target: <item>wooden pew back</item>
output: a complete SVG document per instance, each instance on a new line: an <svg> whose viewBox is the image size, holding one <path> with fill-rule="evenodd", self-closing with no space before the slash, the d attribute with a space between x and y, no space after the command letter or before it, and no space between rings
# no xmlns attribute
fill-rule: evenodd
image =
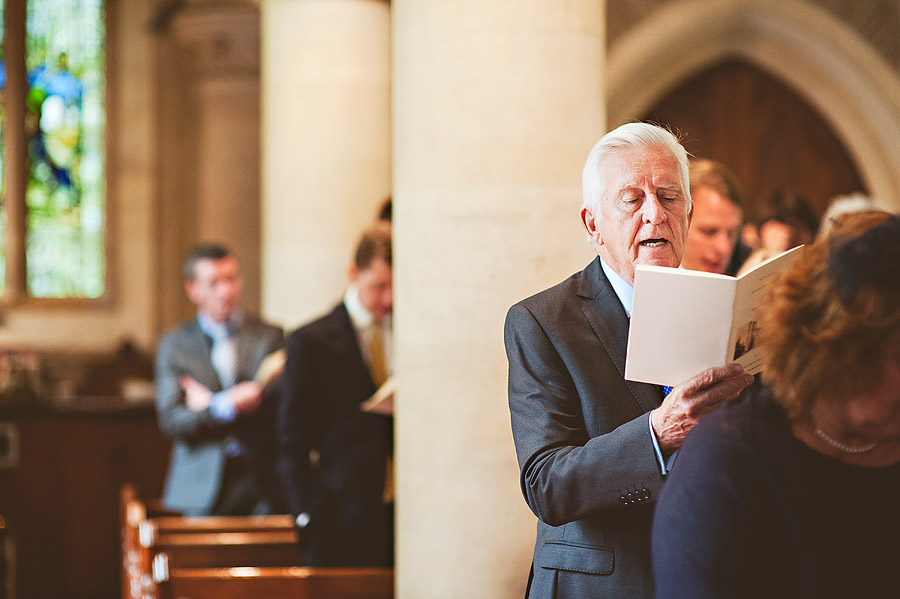
<svg viewBox="0 0 900 599"><path fill-rule="evenodd" d="M297 545L295 531L268 531L259 530L239 532L189 532L157 534L152 544L148 546L153 559L154 579L158 582L162 576L157 573L157 569L163 567L167 569L182 568L210 568L240 566L261 567L285 567L298 566L304 564L304 558Z"/></svg>
<svg viewBox="0 0 900 599"><path fill-rule="evenodd" d="M119 514L121 537L122 573L122 599L153 599L155 595L155 587L151 579L151 559L149 550L140 543L140 527L146 520L146 509L144 505L139 499L135 487L130 484L125 484L120 488Z"/></svg>
<svg viewBox="0 0 900 599"><path fill-rule="evenodd" d="M322 568L292 567L288 568L253 568L175 569L171 571L169 579L159 584L160 599L388 599L394 599L394 578L392 569L376 568Z"/></svg>
<svg viewBox="0 0 900 599"><path fill-rule="evenodd" d="M148 509L148 503L139 499L135 487L125 484L120 491L120 519L122 539L122 596L127 599L157 599L157 583L167 580L169 570L188 568L271 567L289 567L302 566L305 562L298 545L293 519L288 515L217 517L182 517L153 508Z"/></svg>

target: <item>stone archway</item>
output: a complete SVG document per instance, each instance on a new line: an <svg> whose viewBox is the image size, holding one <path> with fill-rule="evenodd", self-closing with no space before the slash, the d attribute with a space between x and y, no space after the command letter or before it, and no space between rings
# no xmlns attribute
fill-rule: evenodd
<svg viewBox="0 0 900 599"><path fill-rule="evenodd" d="M608 124L610 128L638 117L664 94L695 73L726 57L739 57L761 67L786 82L818 110L846 146L873 196L900 210L900 78L860 36L826 12L799 0L687 0L669 5L627 34L609 52L607 76Z"/></svg>

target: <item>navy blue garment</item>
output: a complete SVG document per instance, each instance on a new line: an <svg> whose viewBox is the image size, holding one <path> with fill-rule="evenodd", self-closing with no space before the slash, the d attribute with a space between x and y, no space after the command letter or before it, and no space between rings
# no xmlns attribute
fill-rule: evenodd
<svg viewBox="0 0 900 599"><path fill-rule="evenodd" d="M900 463L886 468L860 468L820 455L795 438L783 410L766 393L736 399L700 423L688 437L658 499L652 527L652 557L657 599L690 599L895 597L900 587L897 570L900 560Z"/></svg>

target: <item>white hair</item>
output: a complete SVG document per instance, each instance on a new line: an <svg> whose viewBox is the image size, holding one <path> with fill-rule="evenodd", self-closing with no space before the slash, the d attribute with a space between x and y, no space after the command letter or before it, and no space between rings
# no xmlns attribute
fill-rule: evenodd
<svg viewBox="0 0 900 599"><path fill-rule="evenodd" d="M687 210L690 211L692 203L689 181L689 166L687 152L672 133L663 127L647 123L635 122L622 125L606 134L594 145L587 158L582 177L583 193L583 207L591 211L595 219L601 218L601 200L608 191L606 187L608 182L601 177L601 165L607 157L624 149L635 148L650 149L657 148L669 151L677 159L679 170L679 177L683 192L687 202Z"/></svg>

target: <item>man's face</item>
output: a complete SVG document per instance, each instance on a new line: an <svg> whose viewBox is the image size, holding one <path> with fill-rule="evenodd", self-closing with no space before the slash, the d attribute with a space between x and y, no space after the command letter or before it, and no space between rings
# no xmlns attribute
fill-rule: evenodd
<svg viewBox="0 0 900 599"><path fill-rule="evenodd" d="M807 229L792 226L773 219L771 219L762 224L760 228L760 239L762 247L773 250L778 252L782 252L802 244L807 244L811 242L813 235Z"/></svg>
<svg viewBox="0 0 900 599"><path fill-rule="evenodd" d="M194 278L186 283L187 294L193 303L197 305L199 309L207 314L216 322L222 323L228 320L237 307L240 298L241 286L241 281L236 260L230 256L220 260L206 259L198 260L194 266Z"/></svg>
<svg viewBox="0 0 900 599"><path fill-rule="evenodd" d="M384 318L392 313L392 268L383 258L374 258L366 268L358 269L354 264L350 268L350 279L357 285L359 299L363 306L376 318Z"/></svg>
<svg viewBox="0 0 900 599"><path fill-rule="evenodd" d="M681 260L690 217L687 200L679 178L678 162L674 156L666 150L628 148L608 157L601 166L601 176L608 186L600 202L600 215L593 215L589 209L582 209L582 220L599 255L626 281L633 284L635 269L637 264L677 267Z"/></svg>
<svg viewBox="0 0 900 599"><path fill-rule="evenodd" d="M742 221L742 211L738 206L708 187L699 187L693 191L692 196L694 207L693 217L685 245L682 266L687 269L717 273L724 273L727 267L737 241Z"/></svg>

